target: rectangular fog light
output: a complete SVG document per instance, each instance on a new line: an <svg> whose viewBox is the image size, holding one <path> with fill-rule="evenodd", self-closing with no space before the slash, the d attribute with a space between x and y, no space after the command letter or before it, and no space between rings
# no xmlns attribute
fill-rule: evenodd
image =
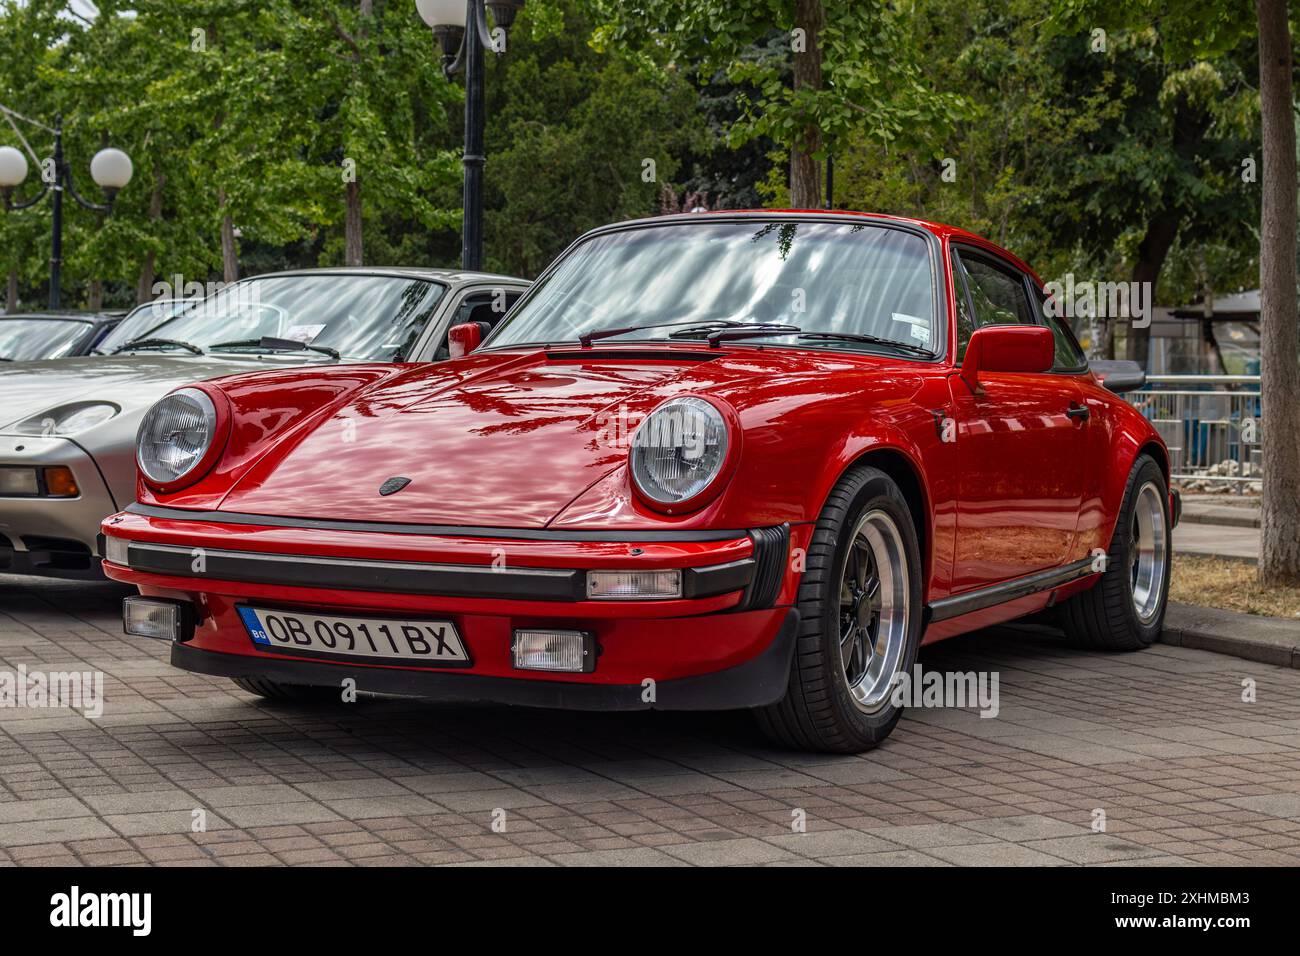
<svg viewBox="0 0 1300 956"><path fill-rule="evenodd" d="M185 602L136 596L124 598L123 603L124 633L171 642L185 642L194 635L194 605Z"/></svg>
<svg viewBox="0 0 1300 956"><path fill-rule="evenodd" d="M36 496L39 492L39 487L36 469L23 467L0 467L0 495L13 496Z"/></svg>
<svg viewBox="0 0 1300 956"><path fill-rule="evenodd" d="M513 660L515 669L560 672L592 672L595 667L595 647L594 636L589 632L565 630L520 629L514 631Z"/></svg>
<svg viewBox="0 0 1300 956"><path fill-rule="evenodd" d="M105 549L104 558L110 562L125 567L129 567L129 542L125 539L112 536L105 536Z"/></svg>
<svg viewBox="0 0 1300 956"><path fill-rule="evenodd" d="M678 569L664 570L609 571L588 571L587 576L587 597L592 600L656 600L680 598L682 594L682 572Z"/></svg>

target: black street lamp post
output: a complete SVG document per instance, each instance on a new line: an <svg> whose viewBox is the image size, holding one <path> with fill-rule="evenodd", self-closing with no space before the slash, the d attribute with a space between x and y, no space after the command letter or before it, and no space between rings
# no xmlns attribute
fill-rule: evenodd
<svg viewBox="0 0 1300 956"><path fill-rule="evenodd" d="M91 159L90 168L92 179L102 188L106 201L102 204L90 202L77 193L70 165L65 161L62 142L62 118L57 117L53 128L54 142L51 177L42 176L42 190L34 197L25 201L14 201L11 191L25 180L27 173L27 161L23 153L12 147L0 147L0 193L5 211L26 209L39 204L52 190L53 198L49 308L54 311L60 307L60 287L62 258L63 196L65 189L79 205L93 212L111 213L116 193L130 181L133 171L131 160L124 151L113 148L102 149ZM6 109L6 115L17 116Z"/></svg>
<svg viewBox="0 0 1300 956"><path fill-rule="evenodd" d="M485 98L484 90L485 50L490 49L499 53L504 49L504 32L499 43L488 26L487 8L491 9L494 22L500 31L508 31L525 0L417 0L417 9L422 18L433 30L443 55L443 71L449 78L464 69L466 83L463 210L462 267L467 270L479 270L482 266L483 229L483 197Z"/></svg>

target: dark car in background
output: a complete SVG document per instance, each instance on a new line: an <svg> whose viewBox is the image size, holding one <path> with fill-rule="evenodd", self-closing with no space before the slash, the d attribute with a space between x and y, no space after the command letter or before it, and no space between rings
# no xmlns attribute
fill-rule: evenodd
<svg viewBox="0 0 1300 956"><path fill-rule="evenodd" d="M124 318L126 311L75 312L71 311L47 311L43 312L0 314L0 362L11 362L84 356L92 353L96 347Z"/></svg>

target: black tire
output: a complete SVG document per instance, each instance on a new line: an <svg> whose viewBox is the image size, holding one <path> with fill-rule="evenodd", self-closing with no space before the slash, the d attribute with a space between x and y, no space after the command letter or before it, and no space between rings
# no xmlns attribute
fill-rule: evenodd
<svg viewBox="0 0 1300 956"><path fill-rule="evenodd" d="M306 703L338 703L342 701L341 688L278 683L261 678L235 677L231 681L240 688L268 700L283 702Z"/></svg>
<svg viewBox="0 0 1300 956"><path fill-rule="evenodd" d="M1066 600L1059 606L1061 623L1070 641L1077 646L1091 650L1130 651L1148 648L1160 635L1166 610L1173 554L1167 483L1159 466L1150 456L1142 455L1136 460L1127 482L1123 501L1106 558L1105 569L1094 586ZM1165 558L1163 579L1159 587L1158 608L1150 621L1142 620L1135 605L1130 561L1134 545L1131 533L1139 491L1150 482L1159 489L1165 529Z"/></svg>
<svg viewBox="0 0 1300 956"><path fill-rule="evenodd" d="M907 569L907 629L898 671L909 671L915 662L922 628L922 577L919 542L909 507L895 482L881 470L863 465L846 473L831 492L814 529L797 597L801 620L789 683L784 699L754 711L761 731L776 745L799 750L855 754L874 748L890 734L901 715L901 708L886 700L882 708L867 714L854 703L841 662L839 644L840 576L857 522L872 509L886 513L900 533Z"/></svg>

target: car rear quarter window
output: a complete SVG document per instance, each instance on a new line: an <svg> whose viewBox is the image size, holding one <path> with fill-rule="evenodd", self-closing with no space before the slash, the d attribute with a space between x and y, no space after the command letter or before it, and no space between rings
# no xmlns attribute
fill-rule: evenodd
<svg viewBox="0 0 1300 956"><path fill-rule="evenodd" d="M1088 366L1087 358L1071 328L1048 307L1047 294L1027 275L1025 281L1039 324L1045 325L1052 331L1054 339L1054 360L1053 371L1076 372L1085 370Z"/></svg>

